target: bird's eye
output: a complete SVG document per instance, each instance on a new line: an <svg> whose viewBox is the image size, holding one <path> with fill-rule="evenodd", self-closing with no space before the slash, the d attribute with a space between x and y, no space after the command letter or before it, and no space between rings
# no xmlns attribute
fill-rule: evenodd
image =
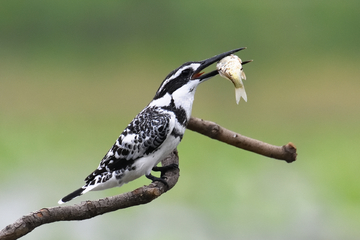
<svg viewBox="0 0 360 240"><path fill-rule="evenodd" d="M190 75L192 71L190 69L187 69L183 70L181 74L184 76L189 76Z"/></svg>

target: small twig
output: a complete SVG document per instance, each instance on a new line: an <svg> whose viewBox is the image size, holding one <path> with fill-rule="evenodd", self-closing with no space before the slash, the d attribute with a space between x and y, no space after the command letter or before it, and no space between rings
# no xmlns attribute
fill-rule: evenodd
<svg viewBox="0 0 360 240"><path fill-rule="evenodd" d="M67 221L88 219L105 213L129 207L148 203L155 199L173 187L177 183L179 176L179 169L173 169L166 172L165 175L169 188L160 182L151 183L150 185L141 187L130 192L111 197L109 197L95 201L86 201L76 205L68 206L60 206L48 208L43 208L37 211L24 216L19 219L14 223L9 225L0 231L0 240L11 240L19 238L25 235L41 225L58 221ZM166 159L161 162L163 166L174 164L179 164L177 150L174 150Z"/></svg>
<svg viewBox="0 0 360 240"><path fill-rule="evenodd" d="M203 120L192 116L187 126L189 130L195 131L209 137L242 149L254 152L255 153L280 160L284 160L289 163L295 161L297 156L296 149L295 145L290 142L283 146L276 146L254 139L250 138L224 128L213 122Z"/></svg>

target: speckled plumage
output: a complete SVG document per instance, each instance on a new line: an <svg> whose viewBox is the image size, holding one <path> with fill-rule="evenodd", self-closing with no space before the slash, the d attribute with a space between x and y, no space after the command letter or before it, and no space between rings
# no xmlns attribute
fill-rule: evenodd
<svg viewBox="0 0 360 240"><path fill-rule="evenodd" d="M112 178L113 178L118 182L115 184L120 186L125 183L129 182L124 176L131 171L135 171L140 167L135 163L137 159L142 158L154 153L159 150L159 146L173 133L173 126L171 126L171 113L161 108L155 107L148 107L138 114L122 133L115 143L101 161L98 168L85 179L85 187L92 186L99 186L99 183L104 183ZM183 134L176 135L180 142ZM151 172L145 172L148 174Z"/></svg>

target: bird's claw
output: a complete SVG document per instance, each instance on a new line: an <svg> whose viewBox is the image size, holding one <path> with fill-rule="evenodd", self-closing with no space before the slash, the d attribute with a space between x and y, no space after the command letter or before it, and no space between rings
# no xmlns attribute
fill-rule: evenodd
<svg viewBox="0 0 360 240"><path fill-rule="evenodd" d="M180 168L178 166L178 164L172 163L174 164L165 165L167 166L158 167L156 166L152 168L153 171L157 171L161 172L161 177L162 179L166 179L166 177L164 176L166 172L170 170L176 169Z"/></svg>
<svg viewBox="0 0 360 240"><path fill-rule="evenodd" d="M167 166L158 167L156 166L152 168L152 171L160 171L161 173L166 172L166 171L175 169L179 168L178 165L179 164L172 163L174 164L165 165Z"/></svg>
<svg viewBox="0 0 360 240"><path fill-rule="evenodd" d="M161 178L163 177L159 178L154 176L150 174L149 175L145 175L148 179L152 180L152 182L158 181L162 183L167 186L168 189L169 187L169 186L166 180L164 179L166 178Z"/></svg>

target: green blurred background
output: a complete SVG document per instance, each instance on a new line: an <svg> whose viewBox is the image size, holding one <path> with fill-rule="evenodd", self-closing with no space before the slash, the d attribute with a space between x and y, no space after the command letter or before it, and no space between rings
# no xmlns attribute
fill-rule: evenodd
<svg viewBox="0 0 360 240"><path fill-rule="evenodd" d="M188 131L179 147L181 176L176 187L150 204L118 211L81 222L61 222L43 226L26 235L24 239L253 239L360 239L360 146L360 109L359 105L360 73L360 28L359 1L310 0L296 1L275 0L271 1L78 1L1 1L0 7L0 229L23 215L41 208L55 206L60 198L82 185L85 177L96 168L100 160L131 119L152 99L160 83L168 73L186 61L201 60L238 47L248 47L238 54L244 60L254 59L253 63L245 66L248 101L236 105L233 85L219 76L199 86L192 115L210 120L239 133L276 145L283 145L290 141L298 147L298 160L291 164L275 160L241 150ZM119 194L149 183L147 179L141 178L121 188L89 193L71 203Z"/></svg>

